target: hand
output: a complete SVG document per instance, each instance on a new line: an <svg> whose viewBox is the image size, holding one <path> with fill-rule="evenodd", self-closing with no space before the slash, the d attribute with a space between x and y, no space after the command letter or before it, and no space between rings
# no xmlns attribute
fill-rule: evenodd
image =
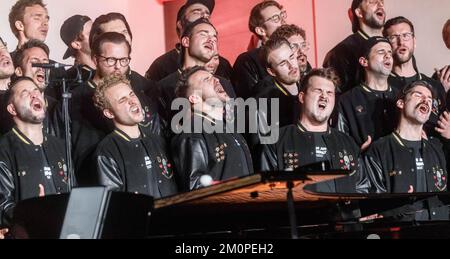
<svg viewBox="0 0 450 259"><path fill-rule="evenodd" d="M446 66L439 71L437 71L437 72L439 79L445 90L447 93L450 89L450 66Z"/></svg>
<svg viewBox="0 0 450 259"><path fill-rule="evenodd" d="M5 228L6 229L0 229L0 239L5 239L5 235L9 232L9 230Z"/></svg>
<svg viewBox="0 0 450 259"><path fill-rule="evenodd" d="M39 197L44 197L45 195L45 190L43 185L39 184Z"/></svg>
<svg viewBox="0 0 450 259"><path fill-rule="evenodd" d="M372 144L372 140L371 136L368 136L368 138L366 142L361 146L361 152L363 152L367 150L370 146Z"/></svg>
<svg viewBox="0 0 450 259"><path fill-rule="evenodd" d="M446 111L440 116L440 118L437 124L438 124L438 128L437 126L435 129L442 137L446 139L450 139L450 113Z"/></svg>

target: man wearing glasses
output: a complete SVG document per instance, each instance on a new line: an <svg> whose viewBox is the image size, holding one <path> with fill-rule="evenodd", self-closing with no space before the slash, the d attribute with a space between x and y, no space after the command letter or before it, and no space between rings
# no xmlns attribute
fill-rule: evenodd
<svg viewBox="0 0 450 259"><path fill-rule="evenodd" d="M389 84L394 87L400 90L405 86L416 81L422 80L427 82L432 86L436 93L436 97L433 101L432 112L429 121L424 125L425 133L437 136L435 129L440 119L441 114L445 111L446 97L447 93L450 88L450 83L444 86L439 82L430 78L419 72L414 55L416 44L416 42L414 26L411 21L404 17L396 17L387 21L384 29L383 34L390 42L393 48L394 67L389 79Z"/></svg>
<svg viewBox="0 0 450 259"><path fill-rule="evenodd" d="M236 61L233 68L232 82L238 97L249 98L254 90L255 85L261 80L268 76L268 74L263 64L261 64L259 57L262 48L258 48L244 53L239 56ZM263 1L254 7L251 12L249 22L249 29L254 34L262 41L263 45L267 42L276 29L286 23L287 14L282 5L275 1Z"/></svg>
<svg viewBox="0 0 450 259"><path fill-rule="evenodd" d="M382 30L386 19L386 15L384 5L384 0L353 0L351 7L351 17L353 34L337 45L329 52L325 58L323 66L326 67L332 67L337 70L342 81L342 86L338 89L343 93L358 85L364 77L363 71L360 68L359 61L364 43L368 38L382 35Z"/></svg>
<svg viewBox="0 0 450 259"><path fill-rule="evenodd" d="M75 169L78 173L84 172L89 173L94 172L93 164L91 160L92 155L95 150L98 143L108 134L113 130L113 126L94 105L93 98L97 84L103 80L103 78L114 75L119 76L129 76L131 56L130 58L131 46L123 34L115 32L106 32L95 38L91 45L92 55L97 70L93 80L88 82L73 90L70 108L70 115L72 123L72 130L73 154ZM131 86L138 97L143 107L144 118L140 125L143 133L148 134L154 134L158 135L162 134L162 129L160 117L157 113L157 108L142 92L140 87L131 81ZM92 184L95 179L91 178L94 175L83 175L77 174L78 182L83 185L87 185Z"/></svg>

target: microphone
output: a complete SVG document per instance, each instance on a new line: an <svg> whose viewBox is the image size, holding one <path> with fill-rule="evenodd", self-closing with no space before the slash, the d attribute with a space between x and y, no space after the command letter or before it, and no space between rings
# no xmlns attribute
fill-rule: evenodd
<svg viewBox="0 0 450 259"><path fill-rule="evenodd" d="M68 65L55 62L56 63L32 63L32 67L35 67L47 69L55 69L67 67L69 67L72 65Z"/></svg>

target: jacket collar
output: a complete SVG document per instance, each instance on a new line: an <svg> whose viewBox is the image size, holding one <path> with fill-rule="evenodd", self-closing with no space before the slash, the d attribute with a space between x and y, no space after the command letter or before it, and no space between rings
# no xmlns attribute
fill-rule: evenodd
<svg viewBox="0 0 450 259"><path fill-rule="evenodd" d="M360 85L365 92L371 93L376 92L364 83L361 83ZM386 91L391 92L392 92L392 87L390 86L388 86L388 90Z"/></svg>
<svg viewBox="0 0 450 259"><path fill-rule="evenodd" d="M288 90L280 83L274 78L273 77L273 81L276 88L286 96L292 96ZM298 89L298 85L297 83L297 87Z"/></svg>
<svg viewBox="0 0 450 259"><path fill-rule="evenodd" d="M217 123L216 119L213 118L205 113L197 111L194 111L193 114L193 116L196 116L209 121L210 122L214 125L218 124Z"/></svg>
<svg viewBox="0 0 450 259"><path fill-rule="evenodd" d="M415 57L413 54L412 60L414 69L416 72L416 81L418 80L422 80L423 76L422 75L419 71L419 70L417 66L417 62ZM390 75L393 77L401 77L393 71L392 71Z"/></svg>
<svg viewBox="0 0 450 259"><path fill-rule="evenodd" d="M25 144L30 146L34 145L32 141L16 127L15 126L12 130L12 131L17 138ZM44 144L47 140L47 137L44 132Z"/></svg>
<svg viewBox="0 0 450 259"><path fill-rule="evenodd" d="M407 147L400 135L396 132L393 132L392 134L396 142L401 145L401 146L406 148ZM422 147L425 147L426 146L426 142L427 140L422 138Z"/></svg>
<svg viewBox="0 0 450 259"><path fill-rule="evenodd" d="M139 140L146 137L144 133L140 130L141 135L138 139L134 139L132 138L124 132L117 128L114 130L114 134L118 136L127 142L132 142L134 140Z"/></svg>
<svg viewBox="0 0 450 259"><path fill-rule="evenodd" d="M300 120L297 124L297 127L301 133L314 133L309 131L301 124ZM327 134L331 134L331 129L328 125Z"/></svg>
<svg viewBox="0 0 450 259"><path fill-rule="evenodd" d="M368 40L370 37L368 34L361 30L358 30L357 32L364 40Z"/></svg>

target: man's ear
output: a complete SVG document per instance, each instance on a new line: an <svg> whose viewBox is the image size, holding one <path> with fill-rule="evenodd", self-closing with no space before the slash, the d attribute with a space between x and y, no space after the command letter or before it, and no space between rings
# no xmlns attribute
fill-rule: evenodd
<svg viewBox="0 0 450 259"><path fill-rule="evenodd" d="M185 36L186 37L182 37L181 41L182 47L187 48L189 48L190 42L190 41L189 37Z"/></svg>
<svg viewBox="0 0 450 259"><path fill-rule="evenodd" d="M355 11L356 17L351 17L357 21L358 19L362 19L363 17L362 11L359 7L355 9Z"/></svg>
<svg viewBox="0 0 450 259"><path fill-rule="evenodd" d="M7 111L13 116L17 116L17 113L15 108L13 104L8 104L7 107Z"/></svg>
<svg viewBox="0 0 450 259"><path fill-rule="evenodd" d="M263 38L267 36L266 30L263 28L258 26L258 27L255 28L255 30L256 34L260 37L258 38Z"/></svg>
<svg viewBox="0 0 450 259"><path fill-rule="evenodd" d="M276 75L272 68L266 68L267 71L270 76L275 77L276 77Z"/></svg>
<svg viewBox="0 0 450 259"><path fill-rule="evenodd" d="M81 49L81 45L80 42L75 40L76 41L72 41L71 43L71 47L74 49L79 50Z"/></svg>
<svg viewBox="0 0 450 259"><path fill-rule="evenodd" d="M103 112L104 116L109 119L114 119L115 117L112 112L108 109L104 109Z"/></svg>
<svg viewBox="0 0 450 259"><path fill-rule="evenodd" d="M368 60L364 57L360 57L359 61L360 65L364 67L364 68L368 67Z"/></svg>
<svg viewBox="0 0 450 259"><path fill-rule="evenodd" d="M396 106L400 109L404 109L404 104L405 106L404 102L405 101L401 99L397 101Z"/></svg>
<svg viewBox="0 0 450 259"><path fill-rule="evenodd" d="M15 70L15 75L19 77L23 76L24 74L21 68L22 67L17 67Z"/></svg>
<svg viewBox="0 0 450 259"><path fill-rule="evenodd" d="M305 100L305 93L302 91L300 91L298 97L300 103L303 104L304 104Z"/></svg>
<svg viewBox="0 0 450 259"><path fill-rule="evenodd" d="M14 26L15 24L15 28L19 31L23 32L24 30L24 25L22 21L15 21Z"/></svg>
<svg viewBox="0 0 450 259"><path fill-rule="evenodd" d="M199 96L196 94L191 94L188 98L189 102L192 104L198 104L201 100L200 96Z"/></svg>

